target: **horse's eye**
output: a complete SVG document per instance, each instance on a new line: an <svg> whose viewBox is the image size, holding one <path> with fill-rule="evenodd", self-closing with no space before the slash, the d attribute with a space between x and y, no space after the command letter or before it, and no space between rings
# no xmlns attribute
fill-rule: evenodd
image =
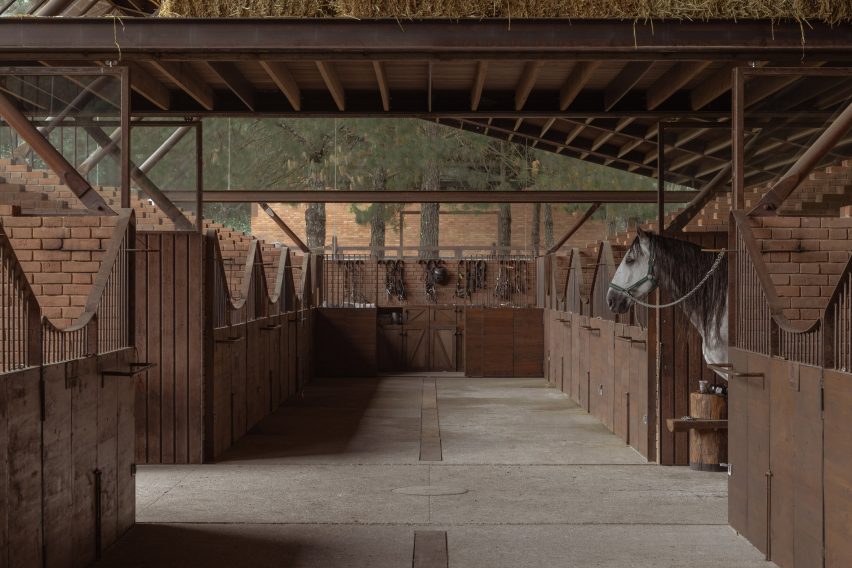
<svg viewBox="0 0 852 568"><path fill-rule="evenodd" d="M634 259L630 257L627 257L625 260L626 264L632 264L634 261Z"/></svg>

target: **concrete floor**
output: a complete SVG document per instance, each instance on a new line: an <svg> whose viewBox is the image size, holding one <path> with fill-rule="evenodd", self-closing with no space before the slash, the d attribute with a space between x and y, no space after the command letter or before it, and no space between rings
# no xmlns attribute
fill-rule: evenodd
<svg viewBox="0 0 852 568"><path fill-rule="evenodd" d="M141 466L137 474L137 526L106 554L99 567L405 567L412 566L414 531L446 531L448 566L461 568L496 567L770 567L761 554L726 525L726 475L651 465L542 379L493 379L437 378L437 389L442 461L420 462L421 410L424 376L314 381L301 399L268 417L213 466ZM425 486L438 495L416 495Z"/></svg>

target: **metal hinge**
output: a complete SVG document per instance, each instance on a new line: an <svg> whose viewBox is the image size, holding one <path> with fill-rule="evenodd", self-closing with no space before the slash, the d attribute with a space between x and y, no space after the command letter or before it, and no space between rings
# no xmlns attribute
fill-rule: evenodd
<svg viewBox="0 0 852 568"><path fill-rule="evenodd" d="M137 472L137 464L135 463L131 463L130 466L130 472L131 476L135 476Z"/></svg>

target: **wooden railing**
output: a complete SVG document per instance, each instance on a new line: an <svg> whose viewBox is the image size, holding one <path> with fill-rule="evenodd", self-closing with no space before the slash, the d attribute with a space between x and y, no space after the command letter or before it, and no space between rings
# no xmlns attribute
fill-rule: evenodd
<svg viewBox="0 0 852 568"><path fill-rule="evenodd" d="M811 365L850 369L850 358L849 333L852 317L850 310L851 285L850 264L846 267L821 317L806 327L794 324L786 317L756 239L753 235L751 223L744 212L735 212L737 236L736 313L736 346L746 350Z"/></svg>
<svg viewBox="0 0 852 568"><path fill-rule="evenodd" d="M825 366L831 368L845 372L852 372L852 258L850 258L827 305L824 318L825 322L824 331Z"/></svg>
<svg viewBox="0 0 852 568"><path fill-rule="evenodd" d="M129 295L131 288L130 244L135 242L134 214L130 208L121 211L108 246L81 315L68 328L58 329L48 318L42 318L41 328L44 363L48 364L116 351L133 345Z"/></svg>
<svg viewBox="0 0 852 568"><path fill-rule="evenodd" d="M7 236L0 223L0 317L0 370L0 374L41 364L41 348L39 340L40 322L40 310L37 300L23 271Z"/></svg>
<svg viewBox="0 0 852 568"><path fill-rule="evenodd" d="M214 329L222 328L276 315L296 309L293 273L289 249L285 248L280 249L273 289L269 291L266 268L258 242L254 241L250 244L238 291L232 291L228 284L220 245L215 229L208 229L205 235L207 245L207 273L211 275L210 290L212 297L211 316Z"/></svg>

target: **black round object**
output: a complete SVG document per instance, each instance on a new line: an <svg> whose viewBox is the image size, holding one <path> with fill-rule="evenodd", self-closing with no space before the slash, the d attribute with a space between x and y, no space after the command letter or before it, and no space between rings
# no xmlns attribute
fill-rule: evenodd
<svg viewBox="0 0 852 568"><path fill-rule="evenodd" d="M433 269L433 278L435 283L439 285L444 285L448 282L449 278L449 274L446 268L442 266L438 266Z"/></svg>

